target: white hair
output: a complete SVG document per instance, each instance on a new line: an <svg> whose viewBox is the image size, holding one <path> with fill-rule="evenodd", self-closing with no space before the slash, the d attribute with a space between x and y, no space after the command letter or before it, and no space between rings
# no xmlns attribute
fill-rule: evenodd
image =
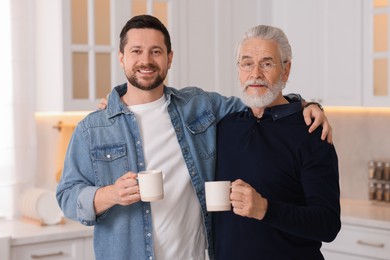
<svg viewBox="0 0 390 260"><path fill-rule="evenodd" d="M249 38L258 38L266 40L272 40L277 43L279 47L282 66L284 67L284 64L292 60L292 51L287 37L283 31L279 28L271 26L265 25L259 25L252 28L245 32L243 36L236 49L236 58L239 62L239 58L242 44Z"/></svg>

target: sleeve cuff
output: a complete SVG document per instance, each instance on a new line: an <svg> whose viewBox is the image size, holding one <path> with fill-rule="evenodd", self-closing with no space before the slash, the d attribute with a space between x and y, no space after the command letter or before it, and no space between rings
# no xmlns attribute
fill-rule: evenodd
<svg viewBox="0 0 390 260"><path fill-rule="evenodd" d="M94 206L94 197L96 192L99 187L89 186L90 187L85 187L80 193L78 197L77 206L77 215L80 222L85 225L93 225L96 221L96 216Z"/></svg>

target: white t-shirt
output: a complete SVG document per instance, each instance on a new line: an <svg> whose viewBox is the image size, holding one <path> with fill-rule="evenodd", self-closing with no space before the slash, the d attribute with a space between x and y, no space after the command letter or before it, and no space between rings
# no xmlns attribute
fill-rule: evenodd
<svg viewBox="0 0 390 260"><path fill-rule="evenodd" d="M167 110L168 105L164 94L160 99L150 103L133 106L128 107L136 116L142 137L146 169L159 169L163 171L164 191L164 199L156 202L151 202L153 227L154 249L155 255L157 260L173 259L191 259L195 260L205 259L206 240L204 231L200 205L190 179L188 170L185 163L176 135Z"/></svg>

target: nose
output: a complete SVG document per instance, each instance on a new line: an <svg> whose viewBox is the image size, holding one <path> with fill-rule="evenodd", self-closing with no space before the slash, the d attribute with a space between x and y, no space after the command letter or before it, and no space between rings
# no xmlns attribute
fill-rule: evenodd
<svg viewBox="0 0 390 260"><path fill-rule="evenodd" d="M264 73L259 65L260 64L255 64L255 65L252 71L251 70L251 75L250 73L251 77L252 77L256 79L260 78L264 78Z"/></svg>
<svg viewBox="0 0 390 260"><path fill-rule="evenodd" d="M140 61L144 64L149 64L151 60L152 56L151 53L144 51L146 52L143 52L140 58Z"/></svg>

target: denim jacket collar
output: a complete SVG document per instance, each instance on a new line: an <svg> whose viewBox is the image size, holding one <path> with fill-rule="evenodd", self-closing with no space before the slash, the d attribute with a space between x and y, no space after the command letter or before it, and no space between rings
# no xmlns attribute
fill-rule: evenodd
<svg viewBox="0 0 390 260"><path fill-rule="evenodd" d="M125 103L121 101L121 96L123 96L127 91L127 83L121 84L123 85L118 86L112 90L108 98L107 115L108 118L111 118L123 113L124 114L131 114L132 112L130 111ZM170 88L164 85L164 94L166 97L168 104L170 104L172 95L179 97L178 93L176 93Z"/></svg>

